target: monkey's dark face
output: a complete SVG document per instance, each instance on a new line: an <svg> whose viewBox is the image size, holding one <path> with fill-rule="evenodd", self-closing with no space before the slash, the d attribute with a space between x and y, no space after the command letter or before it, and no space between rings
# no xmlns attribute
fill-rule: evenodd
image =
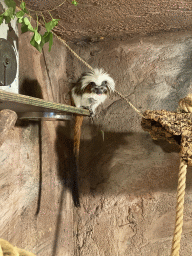
<svg viewBox="0 0 192 256"><path fill-rule="evenodd" d="M99 95L102 94L107 94L108 90L107 83L107 81L104 81L100 84L102 85L96 85L94 82L90 82L85 89L85 91L83 92L90 93L94 93Z"/></svg>

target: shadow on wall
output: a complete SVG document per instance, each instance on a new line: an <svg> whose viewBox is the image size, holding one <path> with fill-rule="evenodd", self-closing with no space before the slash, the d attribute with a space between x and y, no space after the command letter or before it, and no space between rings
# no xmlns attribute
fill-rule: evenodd
<svg viewBox="0 0 192 256"><path fill-rule="evenodd" d="M78 184L82 178L84 183L89 182L93 185L92 183L96 183L101 182L101 176L105 179L104 174L98 177L98 173L93 168L97 169L99 162L98 158L100 158L101 151L106 153L107 156L106 163L110 161L113 157L114 152L122 145L127 145L127 143L124 139L125 135L120 133L119 133L117 138L116 136L115 144L111 147L109 143L111 137L115 138L114 133L107 133L105 137L105 141L104 144L100 133L98 136L93 137L92 141L85 141L81 138L80 155L80 160L79 175L76 171L74 167L73 144L73 139L71 139L71 127L73 127L72 123L67 123L68 124L66 127L60 126L57 127L57 133L56 150L58 157L58 174L65 187L70 189L73 197L74 205L77 206L80 204L79 199L79 193ZM90 172L87 176L84 171L86 169L82 162L86 161L86 165L90 167ZM95 135L95 131L99 129L95 126L92 126L92 131ZM103 146L107 144L107 148ZM86 175L86 177L83 176Z"/></svg>
<svg viewBox="0 0 192 256"><path fill-rule="evenodd" d="M38 98L43 99L42 91L40 85L36 79L33 79L25 78L19 88L19 94L20 94L24 95ZM17 119L15 126L22 127L26 127L30 125L36 126L38 123L35 121L23 120Z"/></svg>
<svg viewBox="0 0 192 256"><path fill-rule="evenodd" d="M57 168L58 172L58 175L65 188L69 188L72 194L73 200L75 206L79 206L80 204L79 200L78 181L78 176L77 169L73 152L73 141L74 140L70 139L71 133L71 129L72 125L70 122L66 122L66 127L60 126L57 127L57 139L55 144L56 150L58 157L58 164Z"/></svg>
<svg viewBox="0 0 192 256"><path fill-rule="evenodd" d="M36 215L38 215L40 210L41 203L42 185L42 177L43 173L42 166L42 130L41 121L39 121L21 120L18 119L16 125L16 126L25 127L30 126L28 125L36 126L38 125L39 153L39 180L38 195L37 206ZM36 79L33 79L25 78L20 86L19 91L19 93L25 95L38 98L43 99L42 91L40 85Z"/></svg>
<svg viewBox="0 0 192 256"><path fill-rule="evenodd" d="M19 93L25 95L38 98L40 99L44 99L43 98L42 90L40 85L36 79L25 78L20 86L19 91Z"/></svg>
<svg viewBox="0 0 192 256"><path fill-rule="evenodd" d="M74 171L73 144L71 137L73 124L66 122L66 126L57 126L57 139L55 145L58 158L58 175L63 184L63 189L69 188L73 196L74 205L79 206L79 193L86 193L97 194L108 193L114 195L121 193L128 194L143 194L158 191L176 190L178 178L179 156L179 147L173 144L169 144L167 141L161 140L153 141L148 133L119 133L105 132L103 141L100 131L95 135L98 128L93 126L92 140L85 140L81 139L80 156L80 166L79 175ZM38 205L37 214L40 208L42 175L42 166L40 168ZM188 171L187 188L192 188L192 172ZM30 85L28 88L28 94L30 94ZM80 185L80 190L78 190L78 182ZM28 80L26 85L29 85ZM41 143L40 148L41 151Z"/></svg>
<svg viewBox="0 0 192 256"><path fill-rule="evenodd" d="M129 147L129 143L126 138L133 133L122 133L104 132L104 141L101 134L101 133L96 134L90 142L86 140L81 142L80 159L80 166L82 189L83 191L83 183L88 183L91 191L96 191L99 184L103 184L104 191L108 188L104 185L109 182L111 174L112 175L110 162L115 158L116 151L124 148L125 147Z"/></svg>
<svg viewBox="0 0 192 256"><path fill-rule="evenodd" d="M64 186L69 188L72 192L73 198L75 204L79 202L79 193L97 195L104 193L115 195L121 193L138 195L158 191L176 191L178 179L179 163L179 146L175 145L163 140L153 141L148 133L119 133L105 132L104 141L100 132L90 140L85 140L81 139L80 156L80 168L78 176L72 169L71 166L73 146L73 141L70 137L71 133L71 124L67 127L58 126L56 148L58 156L58 173L60 178L63 182ZM187 180L187 189L192 188L192 174L189 169ZM78 189L78 182L79 184L79 192Z"/></svg>
<svg viewBox="0 0 192 256"><path fill-rule="evenodd" d="M178 179L179 163L179 146L175 145L163 140L155 141L152 140L149 134L143 133L115 133L105 132L105 140L102 141L101 135L96 136L90 141L81 141L80 162L80 192L86 193L99 194L106 193L114 195L121 193L128 194L144 194L157 191L176 191ZM187 189L192 188L192 174L189 170L187 180Z"/></svg>

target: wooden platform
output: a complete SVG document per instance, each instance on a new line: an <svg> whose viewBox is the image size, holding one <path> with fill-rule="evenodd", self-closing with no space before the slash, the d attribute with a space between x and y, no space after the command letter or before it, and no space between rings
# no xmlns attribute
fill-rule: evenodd
<svg viewBox="0 0 192 256"><path fill-rule="evenodd" d="M88 110L74 107L69 105L66 105L58 103L50 102L37 98L19 94L12 93L1 90L0 91L0 110L7 109L14 110L17 114L27 112L55 112L63 115L64 114L78 114L86 116L89 116L90 114Z"/></svg>

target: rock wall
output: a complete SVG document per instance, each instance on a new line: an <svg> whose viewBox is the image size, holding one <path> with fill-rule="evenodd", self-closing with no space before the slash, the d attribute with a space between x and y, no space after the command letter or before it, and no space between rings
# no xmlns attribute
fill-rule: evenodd
<svg viewBox="0 0 192 256"><path fill-rule="evenodd" d="M114 95L99 109L99 113L92 126L88 119L84 124L81 146L80 190L82 207L77 212L77 255L117 255L121 256L152 255L169 255L171 247L175 218L177 178L179 163L179 148L164 141L153 141L149 135L141 129L141 117L123 100ZM102 67L113 76L116 82L116 89L129 99L140 111L160 109L165 109L171 111L176 111L179 99L191 92L192 65L191 50L192 39L190 33L167 33L148 37L140 37L127 41L115 41L108 43L100 43L74 48L92 67ZM190 226L192 221L191 216L191 207L189 203L191 196L191 173L189 168L185 206L185 212L183 234L181 244L181 255L190 255L191 248L190 244L191 238ZM85 69L78 61L73 60L71 67L72 72L78 75ZM101 131L104 131L104 141Z"/></svg>
<svg viewBox="0 0 192 256"><path fill-rule="evenodd" d="M113 255L124 256L157 255L162 256L170 254L172 237L174 229L176 198L177 178L179 163L179 149L165 141L153 141L148 133L144 132L141 127L141 117L119 97L112 95L99 110L93 124L88 118L84 118L80 154L80 167L79 178L81 207L77 209L73 206L70 183L72 179L69 164L72 141L72 123L62 122L27 123L19 122L15 128L10 134L10 139L6 141L0 149L1 163L1 187L0 192L1 200L0 237L8 240L19 247L25 248L35 253L39 256L50 255L109 256ZM164 109L172 111L176 110L179 99L187 95L191 90L191 53L192 35L188 31L178 33L166 33L148 37L139 37L134 39L86 44L71 44L72 48L93 67L103 67L115 80L117 89L141 111L148 109ZM87 68L66 50L64 46L55 39L51 54L45 45L42 55L30 46L30 33L20 35L20 92L33 96L56 102L69 103L68 94L71 82L75 81ZM192 248L191 244L192 224L192 197L191 168L188 169L183 235L181 243L181 255L190 256Z"/></svg>

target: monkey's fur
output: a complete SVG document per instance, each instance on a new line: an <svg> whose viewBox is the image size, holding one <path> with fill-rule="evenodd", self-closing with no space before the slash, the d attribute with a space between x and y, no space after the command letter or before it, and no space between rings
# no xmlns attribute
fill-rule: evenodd
<svg viewBox="0 0 192 256"><path fill-rule="evenodd" d="M98 106L106 100L108 92L113 92L115 88L115 84L113 79L106 73L101 69L94 69L94 70L83 74L82 76L77 83L73 88L71 92L73 101L75 106L84 108L89 109L90 112L92 116L95 114L95 111Z"/></svg>
<svg viewBox="0 0 192 256"><path fill-rule="evenodd" d="M71 90L72 104L78 107L85 108L89 110L92 117L95 115L96 110L98 106L106 100L109 93L114 92L115 88L115 83L113 79L106 73L101 69L94 69L94 70L83 74L82 76ZM74 134L74 154L76 162L76 168L78 168L79 162L79 150L80 146L81 128L83 120L83 116L76 115L75 119ZM77 200L76 206L80 206L79 200Z"/></svg>

